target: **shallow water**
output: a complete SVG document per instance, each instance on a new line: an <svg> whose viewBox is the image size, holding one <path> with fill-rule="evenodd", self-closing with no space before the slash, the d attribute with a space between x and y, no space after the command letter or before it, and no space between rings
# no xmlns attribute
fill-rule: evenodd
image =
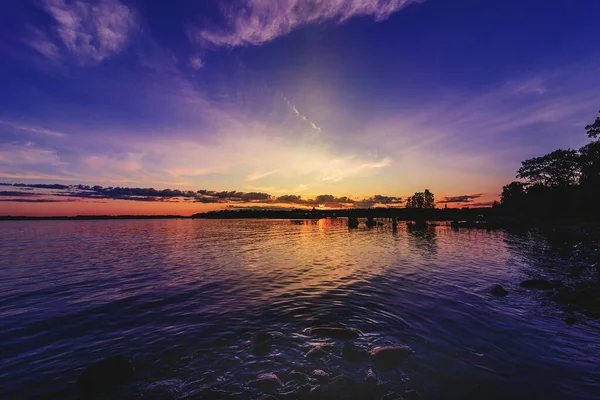
<svg viewBox="0 0 600 400"><path fill-rule="evenodd" d="M585 319L569 327L557 305L542 292L520 289L517 283L531 277L553 277L582 262L572 251L552 248L544 238L533 233L453 229L443 226L420 229L402 224L395 233L389 227L349 230L342 219L300 223L281 220L111 220L107 221L29 221L0 223L0 394L8 398L74 398L76 379L87 364L120 352L131 358L136 368L136 380L108 398L200 398L208 387L218 387L243 399L261 395L246 385L260 372L310 371L318 369L362 379L369 363L348 363L340 357L342 342L313 337L305 329L315 325L347 326L362 332L358 342L369 348L380 345L401 344L410 346L415 353L395 371L378 373L380 379L398 392L426 398L597 398L600 393L600 332L598 322ZM277 336L271 353L264 357L253 356L248 349L253 332L266 329ZM329 341L335 345L330 357L309 361L303 356L313 343ZM490 286L499 282L511 293L499 299L489 293ZM282 392L298 389L286 381Z"/></svg>

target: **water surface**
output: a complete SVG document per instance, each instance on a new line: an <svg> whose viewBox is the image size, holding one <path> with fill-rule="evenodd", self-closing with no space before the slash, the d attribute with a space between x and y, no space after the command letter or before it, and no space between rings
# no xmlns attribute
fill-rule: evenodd
<svg viewBox="0 0 600 400"><path fill-rule="evenodd" d="M261 395L246 386L260 372L312 371L316 368L361 379L369 363L348 363L340 357L342 343L335 341L331 357L308 361L303 355L313 344L327 340L312 337L305 329L317 325L348 326L363 333L358 342L366 347L401 344L410 346L416 352L395 371L380 373L380 378L398 392L428 398L596 398L600 392L600 332L597 322L585 319L569 327L557 305L542 292L519 289L518 282L531 277L555 277L581 261L572 252L553 248L538 234L475 230L456 230L443 226L420 229L403 223L395 233L389 227L349 230L342 219L299 223L280 220L111 220L107 221L29 221L0 223L0 393L8 398L70 398L75 396L74 384L86 364L122 352L136 364L136 379L114 396L148 398L201 398L206 388L219 387L242 398ZM269 355L256 358L248 349L253 332L267 329L277 337ZM490 295L489 287L500 282L511 293L503 299ZM294 383L286 383L282 391L294 391Z"/></svg>

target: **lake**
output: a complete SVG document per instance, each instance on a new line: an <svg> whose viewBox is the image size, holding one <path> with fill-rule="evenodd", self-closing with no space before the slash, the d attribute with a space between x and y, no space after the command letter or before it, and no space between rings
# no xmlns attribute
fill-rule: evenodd
<svg viewBox="0 0 600 400"><path fill-rule="evenodd" d="M307 328L318 326L350 327L361 333L355 343L368 349L388 345L407 345L415 352L392 371L376 371L381 384L408 398L556 398L593 399L600 394L600 324L581 316L577 324L567 325L563 311L543 291L521 289L518 283L531 277L568 278L568 269L583 263L575 248L554 247L538 233L451 229L446 226L418 227L402 223L395 232L389 227L348 229L345 219L296 222L281 220L180 220L40 221L0 222L0 393L2 398L76 398L75 383L86 365L119 353L131 359L136 369L135 378L106 398L204 398L210 389L241 398L259 398L262 392L246 385L260 373L271 372L280 375L284 384L276 394L292 399L300 385L284 377L293 370L309 373L317 369L362 380L371 361L351 363L340 357L343 341L313 336ZM249 351L254 333L267 330L275 337L270 353L258 356ZM326 342L334 346L330 354L317 360L304 357L313 345ZM510 292L507 297L494 297L488 290L499 283Z"/></svg>

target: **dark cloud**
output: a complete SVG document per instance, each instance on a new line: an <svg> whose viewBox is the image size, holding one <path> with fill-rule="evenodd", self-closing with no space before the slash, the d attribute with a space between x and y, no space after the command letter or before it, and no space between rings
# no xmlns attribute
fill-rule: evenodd
<svg viewBox="0 0 600 400"><path fill-rule="evenodd" d="M19 191L0 191L0 196L5 197L22 197L39 196L39 194L38 193Z"/></svg>
<svg viewBox="0 0 600 400"><path fill-rule="evenodd" d="M489 202L485 202L469 203L468 207L473 208L484 208L491 207L495 204L494 203L493 201Z"/></svg>
<svg viewBox="0 0 600 400"><path fill-rule="evenodd" d="M439 201L437 202L442 204L455 203L470 203L474 200L472 199L476 199L481 198L482 194L474 194L470 195L465 195L449 197L446 197Z"/></svg>
<svg viewBox="0 0 600 400"><path fill-rule="evenodd" d="M55 184L33 184L15 183L17 184L12 184L12 186L17 187L47 189L69 189L69 185Z"/></svg>
<svg viewBox="0 0 600 400"><path fill-rule="evenodd" d="M16 199L0 199L0 202L10 202L31 203L50 203L69 202L74 202L78 200L70 199L61 200L55 199L32 199L18 198Z"/></svg>
<svg viewBox="0 0 600 400"><path fill-rule="evenodd" d="M195 191L189 190L144 188L109 187L81 185L2 183L3 186L12 186L20 189L12 191L0 191L0 196L19 198L37 196L52 196L56 198L69 198L99 200L123 200L147 202L179 202L190 201L208 204L218 203L233 204L239 204L248 207L255 203L260 203L262 208L277 204L289 204L293 206L341 208L350 207L372 207L378 204L389 206L396 206L403 202L403 198L379 195L375 195L363 200L355 200L346 196L338 197L328 194L324 194L305 199L298 195L284 195L276 197L264 192L216 191L203 189ZM43 202L57 202L65 200L56 199Z"/></svg>

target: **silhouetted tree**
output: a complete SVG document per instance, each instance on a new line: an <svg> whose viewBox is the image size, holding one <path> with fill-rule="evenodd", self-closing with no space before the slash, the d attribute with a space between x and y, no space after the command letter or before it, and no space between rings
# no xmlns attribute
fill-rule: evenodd
<svg viewBox="0 0 600 400"><path fill-rule="evenodd" d="M501 196L501 205L506 208L511 210L515 210L520 209L524 207L526 199L525 183L515 181L503 187L503 190Z"/></svg>
<svg viewBox="0 0 600 400"><path fill-rule="evenodd" d="M406 203L406 208L417 209L435 209L435 203L434 194L427 189L423 192L417 192L412 196L408 197Z"/></svg>
<svg viewBox="0 0 600 400"><path fill-rule="evenodd" d="M563 187L578 184L581 168L578 151L570 149L566 150L559 149L552 152L541 157L537 157L523 161L521 167L518 171L517 177L526 180L528 185L542 185L548 187Z"/></svg>
<svg viewBox="0 0 600 400"><path fill-rule="evenodd" d="M594 123L587 126L585 128L589 137L593 139L594 139L600 136L600 117L597 117Z"/></svg>

